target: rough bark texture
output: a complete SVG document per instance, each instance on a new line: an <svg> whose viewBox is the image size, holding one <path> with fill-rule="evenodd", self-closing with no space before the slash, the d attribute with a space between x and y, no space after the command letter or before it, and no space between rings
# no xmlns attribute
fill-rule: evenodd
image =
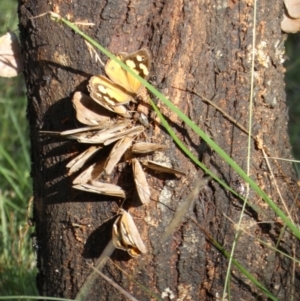
<svg viewBox="0 0 300 301"><path fill-rule="evenodd" d="M59 131L78 127L71 101L73 91L86 91L87 81L92 74L103 73L103 68L92 60L82 38L65 26L54 22L47 16L36 19L29 18L51 10L67 17L72 21L95 22L95 27L83 27L84 31L115 54L121 51L132 52L142 47L148 47L153 54L153 68L158 88L222 147L242 168L246 169L247 147L247 135L215 109L190 91L195 91L207 97L247 128L249 113L250 74L253 30L253 5L252 1L77 1L29 1L20 2L20 29L25 58L25 75L28 92L28 115L31 131L32 153L32 175L34 184L36 232L39 246L37 284L41 295L74 298L90 271L86 263L95 263L110 238L116 199L73 191L65 166L68 160L84 148L76 143L40 136L40 129ZM104 273L128 290L139 300L153 299L132 278L159 296L169 288L175 296L175 300L214 300L222 294L228 262L209 242L196 224L187 218L168 242L162 245L160 239L173 214L179 203L191 190L195 181L203 176L203 172L197 168L183 155L160 127L156 126L149 136L153 135L153 140L167 142L170 146L167 156L188 173L187 177L176 178L151 174L147 175L152 190L152 201L146 206L130 209L149 251L146 255L131 260L124 251L115 251L112 258L131 278L109 263L103 268ZM271 156L290 158L284 87L283 50L280 26L283 5L279 0L272 3L260 1L257 8L255 88L253 115L253 134L259 135ZM286 300L292 293L293 262L279 255L259 242L258 237L271 244L277 243L278 229L270 222L277 217L255 193L250 193L250 201L256 208L247 211L242 223L249 234L241 233L234 257L265 286L281 300ZM238 222L242 203L213 181L200 194L190 215L227 250L231 249L235 231L234 223ZM160 106L173 128L195 155L199 157L230 186L238 185L240 189L245 185L233 170L215 153L205 148L198 137L165 107ZM261 151L252 142L250 175L270 197L282 207ZM271 161L272 167L279 188L288 208L293 204L296 192L290 163ZM262 292L254 286L237 269L233 268L230 287L233 300L266 300ZM125 298L100 277L91 289L88 300L121 300ZM130 190L133 186L130 172L116 172L113 178ZM293 241L289 235L284 235L278 247L292 255ZM299 287L299 280L296 275L294 286ZM295 299L300 298L297 288Z"/></svg>

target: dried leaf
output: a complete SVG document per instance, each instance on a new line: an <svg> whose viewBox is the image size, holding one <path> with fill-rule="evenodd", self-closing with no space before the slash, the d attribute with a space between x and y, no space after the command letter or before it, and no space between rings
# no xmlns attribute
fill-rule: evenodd
<svg viewBox="0 0 300 301"><path fill-rule="evenodd" d="M299 31L300 31L300 19L294 19L290 17L284 13L283 18L283 20L281 22L281 27L282 31L286 32L287 33L295 33Z"/></svg>
<svg viewBox="0 0 300 301"><path fill-rule="evenodd" d="M90 183L73 185L73 188L84 191L100 194L112 196L116 197L125 198L125 192L120 186L113 184L100 182L98 181L91 181Z"/></svg>
<svg viewBox="0 0 300 301"><path fill-rule="evenodd" d="M115 144L109 155L105 164L104 170L106 174L106 175L110 175L112 172L114 168L118 163L123 155L126 151L131 145L133 140L133 138L129 137L125 137L123 138Z"/></svg>
<svg viewBox="0 0 300 301"><path fill-rule="evenodd" d="M112 124L111 122L91 127L84 127L65 131L61 132L41 131L40 133L44 134L53 135L59 135L68 139L76 140L81 143L94 144L103 144L107 139L111 139L117 135L121 136L120 133L124 132L124 129L129 125L128 121L124 121Z"/></svg>
<svg viewBox="0 0 300 301"><path fill-rule="evenodd" d="M131 216L128 212L123 209L119 209L119 216L114 223L113 227L112 236L113 243L116 248L121 249L127 251L130 256L135 257L141 254L147 253L147 250L142 240L138 230Z"/></svg>
<svg viewBox="0 0 300 301"><path fill-rule="evenodd" d="M132 152L135 154L144 154L151 153L157 151L163 151L167 149L168 147L169 146L158 144L142 142L137 142L139 143L135 143L132 147Z"/></svg>
<svg viewBox="0 0 300 301"><path fill-rule="evenodd" d="M23 71L23 57L21 52L21 48L17 37L15 33L9 32L4 35L5 36L0 37L0 77L16 77L19 73Z"/></svg>
<svg viewBox="0 0 300 301"><path fill-rule="evenodd" d="M104 170L104 162L106 161L100 161L96 163L95 163L90 166L80 174L73 180L73 184L85 184L90 181L94 180L100 177Z"/></svg>
<svg viewBox="0 0 300 301"><path fill-rule="evenodd" d="M109 121L112 117L112 114L108 114L110 113L102 107L97 104L93 99L86 95L81 92L76 92L74 95L72 100L74 108L75 108L77 120L86 125L93 126L105 123Z"/></svg>
<svg viewBox="0 0 300 301"><path fill-rule="evenodd" d="M174 174L184 176L187 174L179 170L172 168L170 168L166 166L156 162L148 160L149 161L142 161L141 163L148 168L153 170L161 172L166 173Z"/></svg>
<svg viewBox="0 0 300 301"><path fill-rule="evenodd" d="M81 153L68 163L66 166L69 170L68 174L70 175L74 173L80 169L96 152L102 149L102 147L100 146L92 146L85 151Z"/></svg>
<svg viewBox="0 0 300 301"><path fill-rule="evenodd" d="M298 0L284 0L285 5L288 12L288 15L293 18L296 19L300 18L300 1Z"/></svg>
<svg viewBox="0 0 300 301"><path fill-rule="evenodd" d="M73 129L60 132L56 131L41 131L38 133L51 136L59 136L64 137L68 139L78 140L80 137L85 137L89 135L94 135L94 134L99 132L101 129L106 128L112 126L110 122L106 123L95 126L90 126Z"/></svg>
<svg viewBox="0 0 300 301"><path fill-rule="evenodd" d="M97 132L96 133L92 135L78 138L77 141L81 143L98 144L103 144L108 145L107 141L111 141L109 140L114 139L118 140L125 136L127 134L122 134L129 130L125 130L129 123L125 122L121 122L121 123L116 124Z"/></svg>
<svg viewBox="0 0 300 301"><path fill-rule="evenodd" d="M137 191L140 199L143 204L145 204L149 202L150 200L150 191L149 186L147 181L146 176L143 170L141 165L137 159L133 159L132 162L132 164L134 179Z"/></svg>
<svg viewBox="0 0 300 301"><path fill-rule="evenodd" d="M108 145L125 136L131 137L135 137L136 135L140 134L145 130L143 126L135 126L137 127L133 127L127 130L125 130L116 135L110 139L107 139L104 143L104 145Z"/></svg>

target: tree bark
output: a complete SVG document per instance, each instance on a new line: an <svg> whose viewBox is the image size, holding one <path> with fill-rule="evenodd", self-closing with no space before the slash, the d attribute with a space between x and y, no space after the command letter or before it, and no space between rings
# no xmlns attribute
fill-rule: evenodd
<svg viewBox="0 0 300 301"><path fill-rule="evenodd" d="M102 66L93 61L81 37L62 24L51 21L48 16L35 19L30 18L50 10L75 21L96 23L94 27L81 27L85 32L114 53L122 51L131 52L147 46L153 55L153 73L156 77L157 88L198 125L245 170L247 161L247 144L248 136L216 109L192 92L196 92L208 98L244 126L248 127L253 27L253 3L249 1L216 2L198 1L102 1L80 2L38 1L30 0L19 4L21 40L25 58L25 76L27 87L34 193L34 214L38 244L38 266L37 285L41 295L75 298L91 270L87 263L94 264L110 239L114 212L117 207L115 198L90 194L73 190L65 166L69 160L85 148L77 143L39 135L40 130L60 131L78 127L71 101L74 91L86 91L87 82L91 75L104 73ZM167 155L176 166L187 171L187 176L179 178L151 173L146 176L151 186L152 201L147 205L130 209L148 250L148 254L132 259L122 250L115 251L112 258L130 277L109 262L103 267L103 272L140 300L154 299L141 286L160 296L170 288L176 300L214 300L222 294L228 262L208 241L198 225L203 228L227 250L231 250L238 220L241 212L242 202L214 181L201 191L193 209L189 214L198 224L187 218L166 244L161 244L161 238L174 213L180 202L190 192L197 180L205 175L176 146L162 128L157 125L147 132L148 138L171 145ZM291 158L287 127L287 110L285 102L282 34L280 27L283 4L277 1L271 5L267 1L258 3L257 12L255 75L255 90L253 112L253 134L261 138L271 157ZM249 231L240 235L234 257L269 290L280 299L285 300L292 295L293 287L299 286L299 278L294 278L293 261L281 256L258 241L258 238L274 245L279 237L275 223L269 223L277 217L255 193L251 191L249 201L256 209L248 209L242 224ZM236 173L214 152L204 147L201 139L158 101L160 108L177 134L193 153L229 185L242 189L245 185ZM274 183L262 154L252 140L250 175L269 196L282 208ZM288 208L294 203L297 189L290 162L272 161L272 169L279 188ZM230 284L232 298L242 300L267 300L266 296L237 270L233 267ZM100 277L90 291L87 300L124 300L123 296ZM121 182L129 191L134 185L127 168L123 174L119 171L114 174L113 182ZM291 255L295 241L287 233L277 247ZM298 289L295 293L295 300L300 298Z"/></svg>

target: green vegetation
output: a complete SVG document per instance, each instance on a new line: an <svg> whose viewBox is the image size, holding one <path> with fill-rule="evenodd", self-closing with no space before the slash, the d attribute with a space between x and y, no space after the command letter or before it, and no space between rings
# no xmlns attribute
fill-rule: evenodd
<svg viewBox="0 0 300 301"><path fill-rule="evenodd" d="M0 109L1 113L0 124L1 131L0 132L0 291L2 296L21 295L37 295L35 284L36 270L35 265L36 257L33 249L31 243L30 233L35 231L27 225L29 199L32 197L32 187L30 175L29 135L28 128L28 123L26 119L26 107L25 88L23 76L21 75L15 78L0 78ZM12 1L6 0L1 3L0 22L0 37L9 30L13 31L17 29L17 1Z"/></svg>
<svg viewBox="0 0 300 301"><path fill-rule="evenodd" d="M300 84L300 59L299 55L300 47L300 32L296 34L289 35L288 39L286 43L286 51L287 59L285 63L286 71L286 83L287 103L289 107L289 128L290 140L293 147L293 154L296 160L300 160L300 118L299 120L300 112L300 104L299 100ZM298 174L298 179L300 176L299 163L296 167Z"/></svg>

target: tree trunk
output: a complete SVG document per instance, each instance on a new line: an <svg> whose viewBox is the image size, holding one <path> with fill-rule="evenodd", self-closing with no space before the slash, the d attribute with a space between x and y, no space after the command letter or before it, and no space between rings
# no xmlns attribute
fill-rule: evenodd
<svg viewBox="0 0 300 301"><path fill-rule="evenodd" d="M91 75L104 73L103 67L92 59L82 38L65 25L51 21L48 15L34 20L29 18L51 10L76 22L94 22L94 27L81 27L83 31L114 53L135 51L146 46L152 52L153 66L152 75L156 76L157 88L202 129L246 171L248 136L216 109L192 92L196 92L210 99L220 108L246 127L249 123L249 108L253 27L253 2L245 1L222 2L218 1L136 1L132 2L112 1L68 2L27 0L19 5L21 39L25 57L25 74L28 98L28 115L32 148L32 174L34 186L36 233L39 247L37 285L41 295L74 298L84 283L91 270L87 263L94 264L110 239L114 213L116 209L116 198L77 191L71 188L72 178L67 175L66 163L85 147L77 143L39 135L39 130L60 131L78 127L71 100L75 90L87 93L86 84ZM199 225L204 229L228 251L232 248L237 223L241 212L242 202L215 182L211 182L201 192L190 215L198 224L187 218L165 244L161 244L161 237L171 220L178 205L204 175L176 146L172 140L160 126L154 125L147 132L147 138L170 145L167 155L177 167L187 172L187 177L146 174L151 187L151 203L130 210L148 250L147 254L132 259L123 251L117 249L110 258L123 269L118 269L109 260L101 271L140 300L154 299L143 287L164 299L170 288L176 300L214 300L223 293L228 260L208 242ZM255 75L254 80L253 134L260 137L270 156L290 159L284 86L283 50L280 26L282 3L258 2L257 13ZM257 241L261 239L274 246L279 238L275 224L276 214L252 191L249 201L256 209L248 209L242 224L248 231L240 235L234 257L269 290L281 300L285 300L292 295L293 286L299 286L299 279L294 279L293 262ZM230 186L241 189L246 186L236 173L214 152L204 148L200 138L159 102L159 107L181 139L195 155L201 157L202 161ZM260 149L256 149L252 140L250 175L267 194L282 207L271 176ZM294 201L296 188L290 163L272 160L271 164L276 181L287 207L291 208ZM235 268L232 268L230 287L233 300L264 300L268 298ZM124 300L124 296L99 276L95 285L91 287L87 300ZM124 174L119 170L114 175L113 182L121 183L128 191L134 187L130 172ZM277 247L291 255L294 241L287 233ZM294 300L300 299L299 290L295 292Z"/></svg>

